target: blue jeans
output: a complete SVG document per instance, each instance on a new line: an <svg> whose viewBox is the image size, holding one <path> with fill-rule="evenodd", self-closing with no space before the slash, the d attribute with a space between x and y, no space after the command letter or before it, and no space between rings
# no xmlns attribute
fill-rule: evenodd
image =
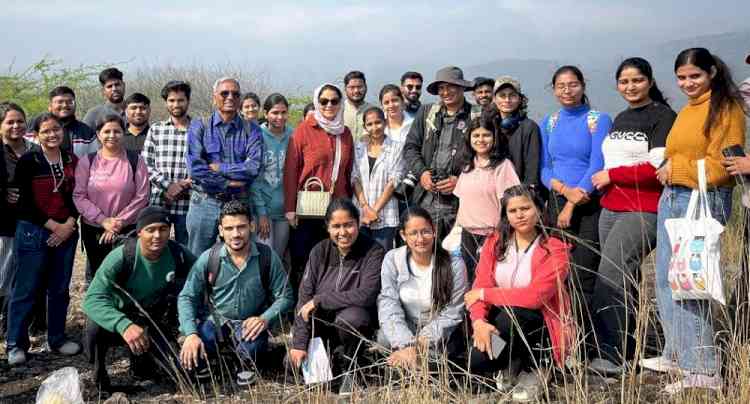
<svg viewBox="0 0 750 404"><path fill-rule="evenodd" d="M668 280L668 270L672 252L670 240L664 225L666 219L684 217L686 212L692 189L679 186L665 187L659 202L657 225L656 270L656 296L660 319L665 337L665 344L662 355L665 359L677 359L679 367L690 372L714 375L718 370L717 349L714 343L714 330L712 322L710 302L706 300L673 300ZM725 224L731 214L732 190L728 188L707 191L711 214L720 223Z"/></svg>
<svg viewBox="0 0 750 404"><path fill-rule="evenodd" d="M186 247L188 246L189 238L187 229L186 224L186 214L184 215L170 214L169 217L172 222L174 227L175 241L182 245Z"/></svg>
<svg viewBox="0 0 750 404"><path fill-rule="evenodd" d="M47 247L47 241L51 233L47 229L25 221L19 221L17 225L14 248L18 264L14 285L11 295L8 318L7 349L17 348L27 351L29 346L28 328L33 306L43 281L46 278L46 285L48 329L48 343L51 348L57 348L66 342L65 333L65 325L69 300L69 289L78 238L78 233L74 232L69 239L57 247Z"/></svg>
<svg viewBox="0 0 750 404"><path fill-rule="evenodd" d="M223 204L222 202L205 194L200 193L193 191L191 195L189 208L186 217L186 226L188 234L188 249L197 257L210 248L216 241L218 234L219 215Z"/></svg>
<svg viewBox="0 0 750 404"><path fill-rule="evenodd" d="M394 248L394 239L397 231L397 227L386 227L378 229L372 230L367 227L360 227L360 232L368 236L380 244L384 248L386 252Z"/></svg>
<svg viewBox="0 0 750 404"><path fill-rule="evenodd" d="M257 356L266 352L268 344L268 332L264 331L253 340L247 341L242 340L242 321L238 320L231 320L217 331L215 323L211 320L206 320L201 323L198 328L198 332L206 350L209 355L215 355L219 346L218 332L222 332L222 339L227 343L231 343L234 350L241 360L250 360L255 363Z"/></svg>

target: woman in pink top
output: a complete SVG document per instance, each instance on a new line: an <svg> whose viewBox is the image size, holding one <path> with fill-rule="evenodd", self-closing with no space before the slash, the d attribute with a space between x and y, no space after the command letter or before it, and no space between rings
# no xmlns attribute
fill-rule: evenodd
<svg viewBox="0 0 750 404"><path fill-rule="evenodd" d="M124 123L118 115L111 114L103 117L96 125L97 137L102 146L99 151L79 160L75 174L75 188L73 194L74 203L81 214L81 236L88 259L87 280L91 280L105 257L112 249L117 236L132 230L138 212L147 206L149 194L148 173L144 160L135 152L126 151L120 142L125 132Z"/></svg>
<svg viewBox="0 0 750 404"><path fill-rule="evenodd" d="M487 235L493 232L500 219L500 201L505 190L520 183L512 163L508 158L509 154L506 136L495 136L499 131L496 124L499 120L499 115L495 109L483 112L481 116L472 120L469 127L469 135L466 139L464 159L464 167L453 193L460 199L456 223L462 228L461 239L461 249L470 283L474 278L474 272L479 256L478 250Z"/></svg>

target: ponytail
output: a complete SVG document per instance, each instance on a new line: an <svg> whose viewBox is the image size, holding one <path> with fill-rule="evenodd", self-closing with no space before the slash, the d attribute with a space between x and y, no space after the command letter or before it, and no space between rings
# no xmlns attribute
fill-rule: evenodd
<svg viewBox="0 0 750 404"><path fill-rule="evenodd" d="M676 59L674 67L675 73L680 66L691 64L710 74L712 73L712 67L715 71L715 75L711 80L711 96L708 117L704 126L704 135L708 136L710 132L718 123L721 114L727 111L734 105L739 106L741 109L743 105L739 90L732 77L729 67L717 56L712 54L705 48L689 48L679 53Z"/></svg>

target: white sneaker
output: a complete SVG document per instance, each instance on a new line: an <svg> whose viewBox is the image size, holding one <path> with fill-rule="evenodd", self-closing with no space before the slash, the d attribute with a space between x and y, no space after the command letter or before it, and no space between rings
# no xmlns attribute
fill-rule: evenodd
<svg viewBox="0 0 750 404"><path fill-rule="evenodd" d="M638 364L643 368L658 372L664 373L673 372L679 372L680 370L679 366L676 361L669 360L661 356L656 357L641 359Z"/></svg>
<svg viewBox="0 0 750 404"><path fill-rule="evenodd" d="M17 366L23 364L27 361L26 354L24 351L19 348L12 348L8 353L8 366Z"/></svg>
<svg viewBox="0 0 750 404"><path fill-rule="evenodd" d="M541 385L541 381L535 372L531 371L524 371L519 375L517 383L512 392L512 400L515 402L529 402L536 401L539 395Z"/></svg>
<svg viewBox="0 0 750 404"><path fill-rule="evenodd" d="M720 390L722 386L722 378L719 376L711 376L700 374L688 374L680 380L674 383L665 386L665 392L671 395L679 393L686 389L701 389Z"/></svg>
<svg viewBox="0 0 750 404"><path fill-rule="evenodd" d="M57 353L63 355L68 356L72 356L77 354L80 352L81 348L80 344L72 341L67 341L59 347L55 348L48 347L48 351Z"/></svg>

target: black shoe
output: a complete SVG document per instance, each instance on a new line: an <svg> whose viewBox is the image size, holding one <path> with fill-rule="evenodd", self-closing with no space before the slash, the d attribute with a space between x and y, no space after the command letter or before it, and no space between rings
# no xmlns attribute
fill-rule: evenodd
<svg viewBox="0 0 750 404"><path fill-rule="evenodd" d="M623 366L618 365L606 359L600 358L594 358L588 365L588 369L603 376L611 376L618 375L622 374L624 370Z"/></svg>

